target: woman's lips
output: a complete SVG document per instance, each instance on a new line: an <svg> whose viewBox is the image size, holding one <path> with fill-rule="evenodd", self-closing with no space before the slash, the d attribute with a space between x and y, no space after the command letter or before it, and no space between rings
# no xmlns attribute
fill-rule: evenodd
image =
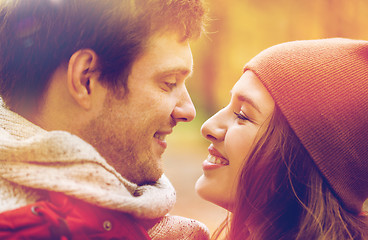
<svg viewBox="0 0 368 240"><path fill-rule="evenodd" d="M229 165L229 161L212 146L214 145L211 145L208 149L209 153L210 153L207 158L203 163L202 166L203 170L210 170L218 168Z"/></svg>
<svg viewBox="0 0 368 240"><path fill-rule="evenodd" d="M216 163L224 165L229 165L229 161L220 153L215 149L213 145L210 145L208 149L208 150L210 154L211 155L216 159L212 160L213 158L209 159L215 162L213 163Z"/></svg>

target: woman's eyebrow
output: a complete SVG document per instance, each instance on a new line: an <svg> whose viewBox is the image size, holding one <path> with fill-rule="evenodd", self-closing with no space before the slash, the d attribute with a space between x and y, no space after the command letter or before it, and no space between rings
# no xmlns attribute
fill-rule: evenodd
<svg viewBox="0 0 368 240"><path fill-rule="evenodd" d="M248 96L238 93L236 93L236 98L237 96L238 101L243 102L245 102L249 104L250 105L260 113L261 113L259 106L250 98ZM230 94L232 94L232 91L230 91Z"/></svg>

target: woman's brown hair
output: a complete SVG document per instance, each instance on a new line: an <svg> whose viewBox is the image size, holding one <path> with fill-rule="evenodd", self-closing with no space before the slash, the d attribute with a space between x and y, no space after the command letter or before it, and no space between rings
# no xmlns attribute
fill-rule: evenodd
<svg viewBox="0 0 368 240"><path fill-rule="evenodd" d="M258 141L254 145L253 149L240 171L236 203L232 212L222 225L215 233L213 238L218 239L222 233L226 232L227 239L252 239L256 240L279 239L327 239L331 240L346 239L368 239L368 222L366 216L353 214L343 209L341 205L322 176L309 155L276 105L275 110L270 119L268 126L264 126Z"/></svg>

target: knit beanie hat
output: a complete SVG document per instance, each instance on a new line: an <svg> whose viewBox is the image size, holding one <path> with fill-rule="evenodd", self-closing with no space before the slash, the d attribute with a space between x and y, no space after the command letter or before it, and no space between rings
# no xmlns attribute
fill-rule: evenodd
<svg viewBox="0 0 368 240"><path fill-rule="evenodd" d="M329 184L344 208L354 213L361 212L363 203L368 197L368 41L335 38L331 39L299 41L285 43L266 49L246 64L244 71L249 70L253 71L265 86L297 136L306 149Z"/></svg>

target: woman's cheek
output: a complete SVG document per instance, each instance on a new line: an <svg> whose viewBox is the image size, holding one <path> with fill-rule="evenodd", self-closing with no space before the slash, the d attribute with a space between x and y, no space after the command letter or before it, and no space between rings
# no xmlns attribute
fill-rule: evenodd
<svg viewBox="0 0 368 240"><path fill-rule="evenodd" d="M240 161L242 162L247 156L253 144L253 142L255 138L256 132L251 129L247 130L243 125L244 128L237 128L229 129L226 136L225 143L225 150L231 164L235 164L239 165L242 163L236 163Z"/></svg>

